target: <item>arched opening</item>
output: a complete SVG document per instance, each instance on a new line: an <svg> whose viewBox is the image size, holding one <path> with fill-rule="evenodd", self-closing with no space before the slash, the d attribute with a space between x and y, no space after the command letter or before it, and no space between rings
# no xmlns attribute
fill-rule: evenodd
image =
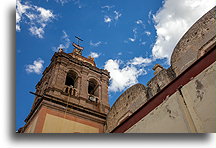
<svg viewBox="0 0 216 148"><path fill-rule="evenodd" d="M88 94L96 96L99 96L98 88L98 84L96 80L94 79L90 79L89 81L88 90Z"/></svg>
<svg viewBox="0 0 216 148"><path fill-rule="evenodd" d="M70 86L74 86L72 87L77 88L77 80L78 76L77 73L71 70L67 73L65 84L65 85Z"/></svg>

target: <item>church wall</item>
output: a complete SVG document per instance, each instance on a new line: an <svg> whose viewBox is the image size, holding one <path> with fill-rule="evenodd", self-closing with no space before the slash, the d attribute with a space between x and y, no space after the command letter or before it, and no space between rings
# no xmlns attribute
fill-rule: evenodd
<svg viewBox="0 0 216 148"><path fill-rule="evenodd" d="M186 133L191 132L191 131L186 120L185 119L184 113L182 111L181 104L179 104L179 94L177 91L176 93L169 97L167 97L165 101L160 105L152 111L146 116L125 132L128 133Z"/></svg>
<svg viewBox="0 0 216 148"><path fill-rule="evenodd" d="M192 80L185 85L179 90L175 93L169 97L167 97L165 101L143 118L126 131L126 133L182 133L180 132L186 133L190 132L191 133L195 132L202 133L216 132L216 115L215 110L216 106L215 93L215 88L216 82L215 77L216 73L215 72L216 62L212 64L198 75Z"/></svg>
<svg viewBox="0 0 216 148"><path fill-rule="evenodd" d="M197 132L201 133L212 132L216 132L216 103L215 93L216 83L216 78L215 80L216 71L215 73L216 67L216 62L215 62L211 65L200 74L192 80L181 89L182 90L182 94L188 107L190 113L196 127L197 131Z"/></svg>
<svg viewBox="0 0 216 148"><path fill-rule="evenodd" d="M99 123L94 122L89 120L84 119L74 115L71 115L68 113L56 111L48 108L46 108L46 118L45 118L42 130L42 133L99 133L103 132L103 125Z"/></svg>
<svg viewBox="0 0 216 148"><path fill-rule="evenodd" d="M104 127L103 124L92 121L67 113L53 109L44 106L42 107L41 107L39 112L38 112L37 116L39 116L39 120L33 120L26 130L25 132L30 133L101 133L104 131ZM34 126L34 127L32 126L33 124Z"/></svg>
<svg viewBox="0 0 216 148"><path fill-rule="evenodd" d="M36 125L38 120L38 116L36 116L33 120L28 126L25 131L25 133L33 133L35 130Z"/></svg>
<svg viewBox="0 0 216 148"><path fill-rule="evenodd" d="M67 119L53 115L49 114L47 114L46 117L42 132L43 133L99 133L99 128L96 128L92 126L89 126L87 122L87 125L79 122Z"/></svg>

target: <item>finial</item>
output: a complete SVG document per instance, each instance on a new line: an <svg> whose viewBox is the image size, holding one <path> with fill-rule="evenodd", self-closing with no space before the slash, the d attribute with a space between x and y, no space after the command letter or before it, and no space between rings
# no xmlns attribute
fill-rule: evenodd
<svg viewBox="0 0 216 148"><path fill-rule="evenodd" d="M75 36L75 37L77 40L78 44L77 45L79 46L80 41L84 41L79 37Z"/></svg>
<svg viewBox="0 0 216 148"><path fill-rule="evenodd" d="M155 65L152 69L155 71L154 74L155 75L159 73L160 71L164 69L160 64L155 64Z"/></svg>
<svg viewBox="0 0 216 148"><path fill-rule="evenodd" d="M77 40L78 44L74 43L71 44L75 47L75 48L73 52L74 53L80 55L82 55L82 51L84 48L79 45L81 40L82 42L83 40L79 37L75 36L75 37Z"/></svg>
<svg viewBox="0 0 216 148"><path fill-rule="evenodd" d="M61 48L59 48L58 52L63 52L63 49Z"/></svg>

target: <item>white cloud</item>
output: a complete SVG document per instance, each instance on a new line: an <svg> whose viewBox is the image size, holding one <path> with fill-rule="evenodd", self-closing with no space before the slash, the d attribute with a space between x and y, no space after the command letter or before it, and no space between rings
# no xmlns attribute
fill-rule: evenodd
<svg viewBox="0 0 216 148"><path fill-rule="evenodd" d="M58 51L60 48L65 49L69 48L71 42L69 38L69 36L66 31L63 30L62 32L63 34L60 40L61 40L62 44L61 42L56 49L56 47L53 47L53 51Z"/></svg>
<svg viewBox="0 0 216 148"><path fill-rule="evenodd" d="M133 38L130 37L130 38L127 39L131 41L131 42L135 42L137 38L137 34L138 34L137 28L135 28L132 30L133 34Z"/></svg>
<svg viewBox="0 0 216 148"><path fill-rule="evenodd" d="M31 33L39 38L43 38L44 30L42 27L38 27L40 28L33 26L29 28L29 30Z"/></svg>
<svg viewBox="0 0 216 148"><path fill-rule="evenodd" d="M120 64L123 62L119 60L115 60L109 59L105 64L104 68L108 70L110 73L110 77L111 84L110 82L109 90L115 92L124 90L124 89L129 87L139 82L137 80L140 75L143 75L147 73L144 69L144 67L138 68L131 64L130 65L126 64L123 68L120 68Z"/></svg>
<svg viewBox="0 0 216 148"><path fill-rule="evenodd" d="M152 62L152 59L148 58L139 57L135 57L135 58L129 61L128 64L137 65L148 64Z"/></svg>
<svg viewBox="0 0 216 148"><path fill-rule="evenodd" d="M132 42L133 42L137 39L134 38L127 38Z"/></svg>
<svg viewBox="0 0 216 148"><path fill-rule="evenodd" d="M142 24L143 23L142 20L138 20L137 19L136 24Z"/></svg>
<svg viewBox="0 0 216 148"><path fill-rule="evenodd" d="M16 29L17 31L21 31L20 25L21 19L22 21L22 16L26 11L26 10L30 8L28 5L22 5L19 0L17 0L16 3Z"/></svg>
<svg viewBox="0 0 216 148"><path fill-rule="evenodd" d="M107 16L104 16L104 22L106 23L110 23L112 21L111 17Z"/></svg>
<svg viewBox="0 0 216 148"><path fill-rule="evenodd" d="M90 40L90 44L89 42L90 46L97 47L101 45L103 43L101 41L95 42L95 43L91 41Z"/></svg>
<svg viewBox="0 0 216 148"><path fill-rule="evenodd" d="M144 41L140 43L142 44L140 45L145 45L147 43Z"/></svg>
<svg viewBox="0 0 216 148"><path fill-rule="evenodd" d="M151 34L151 32L147 31L145 31L145 34L148 36L152 35Z"/></svg>
<svg viewBox="0 0 216 148"><path fill-rule="evenodd" d="M43 36L45 32L45 28L49 22L53 19L54 19L55 15L53 14L51 10L44 9L44 8L33 5L30 4L26 2L23 5L20 0L17 0L16 9L16 29L17 31L21 31L21 22L23 22L29 25L29 31L30 31L32 35L34 35L39 38L43 38Z"/></svg>
<svg viewBox="0 0 216 148"><path fill-rule="evenodd" d="M110 5L106 5L101 7L102 9L107 8L108 10L108 12L111 8L116 7L114 5L108 6Z"/></svg>
<svg viewBox="0 0 216 148"><path fill-rule="evenodd" d="M101 11L105 14L104 17L104 22L109 24L110 27L111 22L114 22L116 26L116 24L117 22L122 15L119 11L115 10L111 10L113 11L110 10L116 6L111 6L108 5L100 7L104 10Z"/></svg>
<svg viewBox="0 0 216 148"><path fill-rule="evenodd" d="M61 3L62 6L67 3L71 1L69 0L54 0L58 3Z"/></svg>
<svg viewBox="0 0 216 148"><path fill-rule="evenodd" d="M116 55L120 55L118 56L122 55L122 52L120 52Z"/></svg>
<svg viewBox="0 0 216 148"><path fill-rule="evenodd" d="M32 73L41 74L42 72L44 61L43 60L39 58L40 59L35 60L31 66L31 64L26 66L26 69L25 69L27 73Z"/></svg>
<svg viewBox="0 0 216 148"><path fill-rule="evenodd" d="M148 16L148 22L147 20L148 24L151 24L152 16L152 11L149 11Z"/></svg>
<svg viewBox="0 0 216 148"><path fill-rule="evenodd" d="M72 0L74 4L75 5L79 6L77 7L81 9L82 7L83 9L83 6L80 1L81 0Z"/></svg>
<svg viewBox="0 0 216 148"><path fill-rule="evenodd" d="M133 42L137 41L141 42L145 42L143 40L143 36L144 32L143 34L145 27L145 25L142 20L137 20L135 23L135 24L132 30L133 34L133 37L128 38L129 41Z"/></svg>
<svg viewBox="0 0 216 148"><path fill-rule="evenodd" d="M90 56L94 58L97 58L101 55L95 52L92 52L91 51Z"/></svg>
<svg viewBox="0 0 216 148"><path fill-rule="evenodd" d="M114 11L115 16L114 17L115 20L117 21L122 15L120 12L116 11Z"/></svg>
<svg viewBox="0 0 216 148"><path fill-rule="evenodd" d="M47 10L41 7L35 7L37 10L38 11L40 12L40 18L42 19L38 20L42 22L48 22L51 18L55 18L54 17L53 13L49 10Z"/></svg>
<svg viewBox="0 0 216 148"><path fill-rule="evenodd" d="M187 30L203 15L216 5L216 2L212 0L213 1L199 0L183 0L179 1L173 0L165 0L165 1L162 8L160 8L156 15L153 16L153 18L155 23L155 27L157 35L157 38L152 50L153 57L161 59L162 58L167 58L169 62L173 50L177 43Z"/></svg>

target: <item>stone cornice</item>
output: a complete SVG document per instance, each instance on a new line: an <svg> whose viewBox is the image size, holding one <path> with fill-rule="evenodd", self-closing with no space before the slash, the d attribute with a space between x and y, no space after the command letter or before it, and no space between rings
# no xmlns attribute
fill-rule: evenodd
<svg viewBox="0 0 216 148"><path fill-rule="evenodd" d="M73 63L77 64L81 66L87 67L87 68L100 74L103 74L109 77L110 77L109 74L110 73L106 70L97 68L98 67L93 66L90 64L86 62L81 61L75 58L68 54L63 52L59 53L56 52L53 56L52 61L61 62L61 60L58 60L58 57L66 58L68 60Z"/></svg>
<svg viewBox="0 0 216 148"><path fill-rule="evenodd" d="M38 97L40 97L33 108L32 109L28 116L25 120L25 122L28 122L29 120L30 119L41 104L43 101L44 100L55 103L62 106L63 107L67 106L70 110L71 109L87 114L89 114L96 117L102 119L100 120L105 120L106 118L106 114L101 113L79 105L71 102L68 102L59 98L49 95L45 95L41 96Z"/></svg>

